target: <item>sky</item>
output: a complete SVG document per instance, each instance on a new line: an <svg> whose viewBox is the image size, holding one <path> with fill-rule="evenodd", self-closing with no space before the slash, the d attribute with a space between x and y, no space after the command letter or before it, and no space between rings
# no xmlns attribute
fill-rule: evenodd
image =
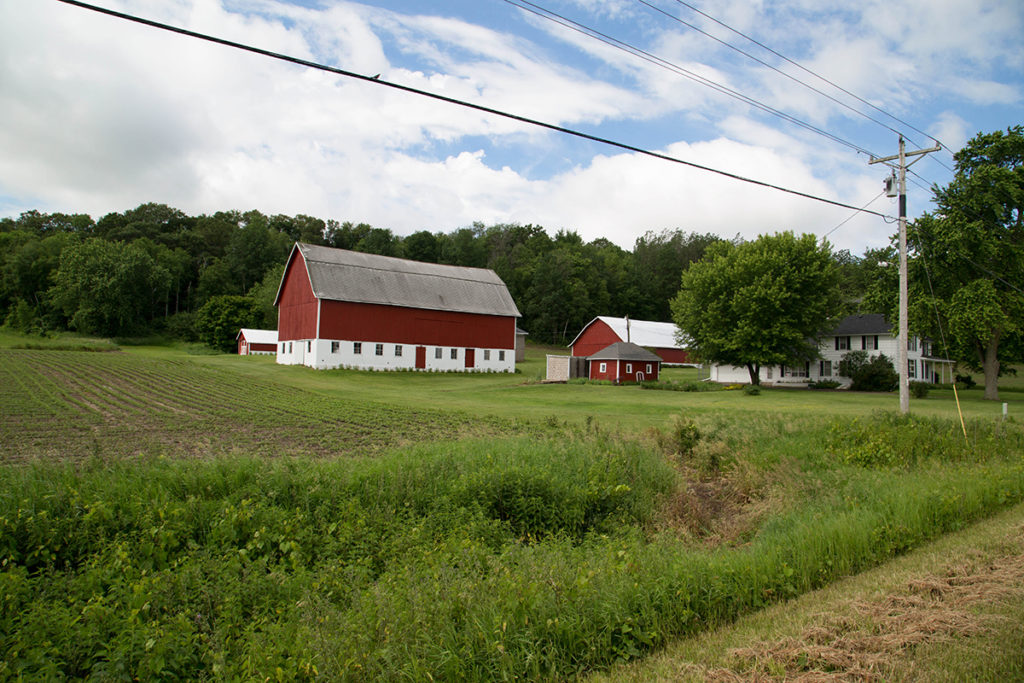
<svg viewBox="0 0 1024 683"><path fill-rule="evenodd" d="M931 209L929 187L952 179L953 153L974 135L1024 123L1024 3L1019 0L686 0L444 0L94 0L100 6L379 79L370 82L304 67L109 17L53 0L0 0L0 217L31 210L104 215L156 201L194 215L232 209L368 223L404 236L420 230L447 232L474 224L519 223L577 232L586 242L603 237L629 250L645 232L677 229L747 239L784 230L814 234L856 254L887 244L896 230L897 200L881 195L889 169L868 159L895 154L901 132L910 151L941 143L945 149L919 158L908 179L909 216ZM887 219L386 87L386 81L507 112L885 215ZM545 9L606 36L602 41L542 16Z"/></svg>

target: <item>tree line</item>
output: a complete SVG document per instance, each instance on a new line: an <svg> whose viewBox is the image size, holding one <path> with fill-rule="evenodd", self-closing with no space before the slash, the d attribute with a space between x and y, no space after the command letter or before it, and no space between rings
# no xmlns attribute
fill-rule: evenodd
<svg viewBox="0 0 1024 683"><path fill-rule="evenodd" d="M277 319L273 304L287 256L296 241L436 263L493 269L505 282L523 315L519 325L537 342L565 344L598 314L661 321L671 320L670 300L679 290L681 274L716 242L738 242L713 235L679 230L651 231L636 239L631 251L600 237L587 243L575 232L562 230L550 235L542 226L517 224L473 225L445 233L423 230L401 237L388 229L306 216L265 215L257 211L226 211L194 216L162 204L148 203L121 213L110 213L95 221L85 214L27 212L0 221L0 318L7 327L27 332L66 330L113 337L162 335L228 348L239 326L276 329ZM867 252L863 258L843 252L830 255L843 276L846 299L854 303L869 283L879 255Z"/></svg>
<svg viewBox="0 0 1024 683"><path fill-rule="evenodd" d="M257 211L224 211L194 217L164 204L148 203L120 213L110 213L96 220L85 214L27 212L0 221L0 320L9 327L27 332L74 330L87 334L120 337L160 334L188 340L203 340L204 310L242 316L245 326L276 329L275 297L287 256L296 241L435 263L493 269L505 282L524 316L519 323L537 342L566 343L595 315L629 316L639 319L669 320L669 299L677 291L682 271L719 238L713 235L675 231L649 232L636 240L632 250L626 250L603 238L586 242L575 232L559 231L552 236L541 226L516 224L474 225L449 232L420 231L401 237L389 229L306 216L265 215Z"/></svg>

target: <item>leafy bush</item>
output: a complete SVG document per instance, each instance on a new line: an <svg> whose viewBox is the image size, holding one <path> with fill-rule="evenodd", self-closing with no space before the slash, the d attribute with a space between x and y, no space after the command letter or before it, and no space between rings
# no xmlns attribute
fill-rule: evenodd
<svg viewBox="0 0 1024 683"><path fill-rule="evenodd" d="M807 388L814 390L828 390L835 389L841 386L841 383L835 380L820 380L816 381L807 382Z"/></svg>
<svg viewBox="0 0 1024 683"><path fill-rule="evenodd" d="M878 391L887 392L894 391L898 386L899 378L897 373L888 357L883 354L869 357L866 351L859 350L845 353L840 361L838 370L840 375L851 379L851 390L858 391Z"/></svg>
<svg viewBox="0 0 1024 683"><path fill-rule="evenodd" d="M955 377L955 383L958 389L971 389L978 383L969 375L961 375L957 374Z"/></svg>
<svg viewBox="0 0 1024 683"><path fill-rule="evenodd" d="M909 383L910 392L915 398L922 399L927 397L931 386L929 383L920 381L915 381Z"/></svg>

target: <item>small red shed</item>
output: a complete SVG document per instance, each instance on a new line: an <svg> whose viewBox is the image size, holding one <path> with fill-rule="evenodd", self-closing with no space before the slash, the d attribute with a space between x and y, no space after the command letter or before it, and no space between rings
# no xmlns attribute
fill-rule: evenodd
<svg viewBox="0 0 1024 683"><path fill-rule="evenodd" d="M275 355L277 351L277 344L278 336L276 330L269 330L242 328L236 336L238 355Z"/></svg>
<svg viewBox="0 0 1024 683"><path fill-rule="evenodd" d="M659 380L661 357L631 342L616 342L588 357L588 375L589 379L608 380L618 383L634 383Z"/></svg>
<svg viewBox="0 0 1024 683"><path fill-rule="evenodd" d="M571 355L588 357L616 342L629 342L652 350L665 364L690 364L689 352L676 340L677 326L673 323L668 323L599 316L585 326L571 343Z"/></svg>

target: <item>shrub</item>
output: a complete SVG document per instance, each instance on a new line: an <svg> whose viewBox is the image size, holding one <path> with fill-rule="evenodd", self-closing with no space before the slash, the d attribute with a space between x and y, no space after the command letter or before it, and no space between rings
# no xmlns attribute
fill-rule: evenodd
<svg viewBox="0 0 1024 683"><path fill-rule="evenodd" d="M743 388L743 394L750 396L755 396L761 394L761 389L756 385L745 385Z"/></svg>
<svg viewBox="0 0 1024 683"><path fill-rule="evenodd" d="M807 384L808 388L814 390L829 390L838 388L841 384L840 382L833 380L821 380L817 381L812 381Z"/></svg>
<svg viewBox="0 0 1024 683"><path fill-rule="evenodd" d="M976 381L969 375L959 375L959 374L955 376L955 383L958 388L963 389L968 389L972 388L976 385Z"/></svg>
<svg viewBox="0 0 1024 683"><path fill-rule="evenodd" d="M914 382L910 382L909 388L911 393L915 398L922 399L927 397L930 389L930 383L919 381Z"/></svg>
<svg viewBox="0 0 1024 683"><path fill-rule="evenodd" d="M881 391L885 392L894 391L898 386L899 379L897 373L888 357L883 354L869 357L866 351L852 351L843 355L839 365L839 375L852 379L851 389L855 391Z"/></svg>

